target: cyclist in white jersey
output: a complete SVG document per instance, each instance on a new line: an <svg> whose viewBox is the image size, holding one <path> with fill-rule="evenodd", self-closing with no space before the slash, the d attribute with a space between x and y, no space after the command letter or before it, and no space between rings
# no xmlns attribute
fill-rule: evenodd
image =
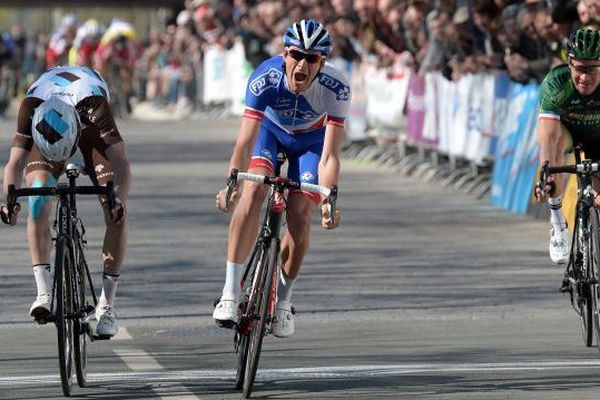
<svg viewBox="0 0 600 400"><path fill-rule="evenodd" d="M278 151L285 150L288 158L288 177L295 181L330 186L337 184L340 166L340 149L344 136L344 123L350 102L351 90L342 73L325 61L332 47L331 38L323 25L311 19L293 23L284 34L285 53L262 62L252 74L247 87L246 106L239 135L230 160L230 169L272 176ZM327 205L322 204L320 196L306 192L292 191L288 199L287 216L287 230L282 243L281 255L282 273L278 280L275 320L271 325L274 336L287 337L294 333L294 323L291 304L291 293L309 243L310 222L316 208L321 205L323 229L332 229L338 226L340 219L339 215L332 221ZM233 196L233 204L229 208L235 207L230 224L225 283L220 300L212 316L220 326L228 326L237 321L241 276L243 268L257 234L260 210L267 193L264 185L245 181L239 203L236 207L237 191ZM225 212L231 211L225 205L226 188L216 195L216 207Z"/></svg>
<svg viewBox="0 0 600 400"><path fill-rule="evenodd" d="M96 312L98 335L114 336L118 329L114 307L114 299L125 252L127 231L126 208L130 183L130 169L123 140L117 128L108 103L109 92L106 83L99 73L88 67L58 67L45 72L31 87L19 109L16 133L14 137L9 160L4 169L4 194L11 183L20 188L24 169L27 187L46 187L55 186L67 160L79 146L85 162L85 170L94 185L105 185L109 180L114 182L117 199L115 207L109 211L104 198L100 200L105 213L106 230L102 252L104 270L102 292ZM50 270L51 234L48 222L51 210L50 196L29 196L28 239L37 290L37 297L30 309L30 314L37 322L44 322L49 317L53 286ZM5 223L12 225L16 223L20 206L10 215L6 206L1 206L0 215Z"/></svg>

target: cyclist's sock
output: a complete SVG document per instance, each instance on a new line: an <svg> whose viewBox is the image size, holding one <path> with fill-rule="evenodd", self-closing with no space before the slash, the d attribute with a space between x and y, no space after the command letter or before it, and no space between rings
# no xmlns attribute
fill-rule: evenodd
<svg viewBox="0 0 600 400"><path fill-rule="evenodd" d="M290 303L292 294L293 287L297 279L293 279L286 276L282 270L281 272L278 281L277 296L277 300L280 301L284 300Z"/></svg>
<svg viewBox="0 0 600 400"><path fill-rule="evenodd" d="M38 264L33 266L33 270L35 278L37 288L37 292L38 296L52 292L53 283L49 264Z"/></svg>
<svg viewBox="0 0 600 400"><path fill-rule="evenodd" d="M109 275L104 272L102 282L102 292L99 301L98 305L101 307L107 305L113 306L117 287L119 280L119 275Z"/></svg>
<svg viewBox="0 0 600 400"><path fill-rule="evenodd" d="M240 284L241 284L241 280L244 264L234 263L227 260L226 271L226 277L221 299L238 300L241 289Z"/></svg>
<svg viewBox="0 0 600 400"><path fill-rule="evenodd" d="M548 199L548 203L550 208L551 216L551 223L552 225L561 227L566 225L566 221L562 209L562 195L561 197L553 198L552 197Z"/></svg>

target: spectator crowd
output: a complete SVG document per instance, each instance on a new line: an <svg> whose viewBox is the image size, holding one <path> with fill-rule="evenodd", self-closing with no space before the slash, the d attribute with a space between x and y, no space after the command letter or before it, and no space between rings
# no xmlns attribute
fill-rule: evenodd
<svg viewBox="0 0 600 400"><path fill-rule="evenodd" d="M114 90L122 94L128 113L131 98L153 102L158 107L180 106L195 109L202 107L203 56L210 45L230 49L237 41L243 45L247 61L253 67L283 50L283 33L292 21L310 17L325 23L334 40L332 57L352 62L370 62L384 68L391 68L401 63L418 72L441 71L447 79L455 80L466 74L480 72L505 72L517 82L541 81L552 67L566 61L564 46L569 32L581 26L600 28L600 0L289 0L267 1L237 0L185 0L162 27L153 27L149 32L136 32L128 22L116 20L105 22L93 20L79 21L72 15L65 16L52 34L25 31L16 24L2 35L0 42L0 115L12 97L25 93L29 83L47 68L57 65L72 64L89 65L102 72Z"/></svg>

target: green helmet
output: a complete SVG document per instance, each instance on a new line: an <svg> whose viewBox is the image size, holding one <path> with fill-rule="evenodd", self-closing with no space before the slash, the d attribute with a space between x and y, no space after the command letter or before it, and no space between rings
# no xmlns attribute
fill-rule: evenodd
<svg viewBox="0 0 600 400"><path fill-rule="evenodd" d="M587 28L582 28L572 33L568 39L567 48L567 53L569 57L584 60L600 60L600 32L596 30Z"/></svg>

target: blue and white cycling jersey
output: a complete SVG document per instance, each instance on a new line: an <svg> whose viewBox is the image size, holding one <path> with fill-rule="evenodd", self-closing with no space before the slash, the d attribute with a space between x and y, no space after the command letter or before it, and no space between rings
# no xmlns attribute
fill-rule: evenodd
<svg viewBox="0 0 600 400"><path fill-rule="evenodd" d="M350 86L342 73L330 64L326 63L309 88L297 96L289 90L283 67L284 63L283 56L279 55L271 58L259 65L249 78L246 94L246 108L244 116L261 120L265 117L267 123L272 123L291 135L315 130L321 128L330 123L343 127L349 109L351 94Z"/></svg>
<svg viewBox="0 0 600 400"><path fill-rule="evenodd" d="M273 172L277 154L280 150L285 150L288 160L288 177L297 182L318 183L318 166L323 148L326 124L343 127L350 103L351 90L343 74L330 64L326 63L311 85L303 92L297 95L289 90L283 69L284 61L282 56L276 56L262 63L252 74L247 87L245 117L262 121L253 152L249 168L261 168ZM309 192L302 192L318 205L321 196ZM301 191L290 191L291 194Z"/></svg>

